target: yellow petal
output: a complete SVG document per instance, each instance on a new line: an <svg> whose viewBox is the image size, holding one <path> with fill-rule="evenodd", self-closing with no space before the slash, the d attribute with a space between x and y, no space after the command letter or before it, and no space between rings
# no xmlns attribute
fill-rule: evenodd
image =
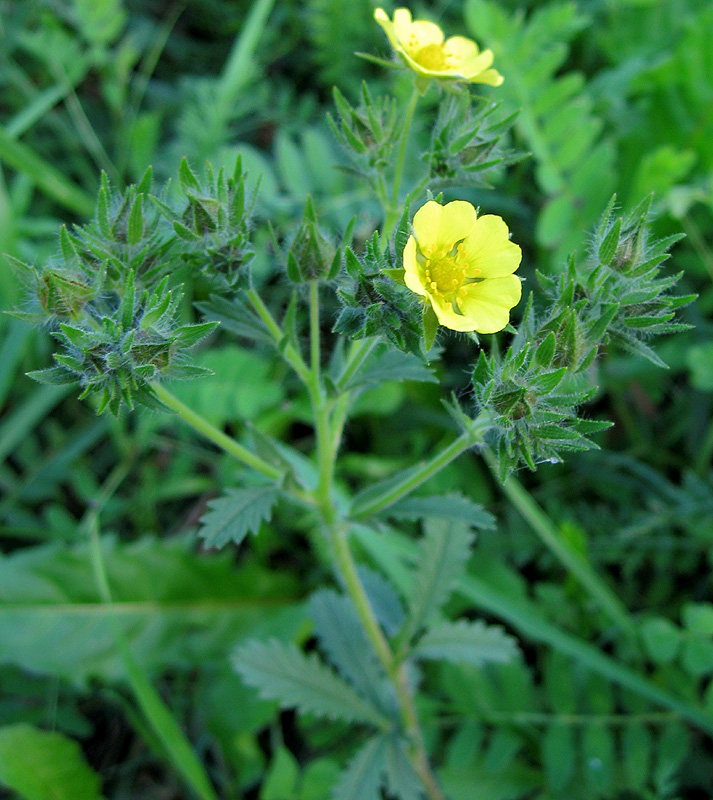
<svg viewBox="0 0 713 800"><path fill-rule="evenodd" d="M415 213L413 221L413 227L420 251L428 257L437 246L438 235L443 208L440 204L434 201L428 201Z"/></svg>
<svg viewBox="0 0 713 800"><path fill-rule="evenodd" d="M480 74L486 72L491 65L493 60L493 56L492 51L487 50L475 56L460 63L459 68L464 77L470 80L474 78L479 81Z"/></svg>
<svg viewBox="0 0 713 800"><path fill-rule="evenodd" d="M488 69L475 76L469 78L470 82L482 83L496 87L501 85L504 80L503 76L495 69Z"/></svg>
<svg viewBox="0 0 713 800"><path fill-rule="evenodd" d="M463 255L468 264L468 269L466 273L467 277L498 278L513 273L519 266L522 254L520 247L509 240L509 233L507 225L501 217L494 215L484 215L477 219L471 233L463 242Z"/></svg>
<svg viewBox="0 0 713 800"><path fill-rule="evenodd" d="M413 226L420 250L424 255L429 256L435 251L450 251L456 243L464 239L472 231L476 221L476 213L474 207L469 202L456 200L442 206L434 201L429 201L416 212L413 222Z"/></svg>
<svg viewBox="0 0 713 800"><path fill-rule="evenodd" d="M438 236L439 247L444 247L450 250L454 245L467 237L473 230L477 222L477 216L474 206L467 201L455 200L445 205L442 212Z"/></svg>
<svg viewBox="0 0 713 800"><path fill-rule="evenodd" d="M457 303L464 316L472 322L474 330L480 333L494 333L501 330L509 323L509 310L519 302L522 292L521 282L514 274L503 277L489 279L465 286L465 296L457 298Z"/></svg>
<svg viewBox="0 0 713 800"><path fill-rule="evenodd" d="M402 44L408 40L411 28L412 22L411 12L405 8L399 8L394 13L393 23L396 35Z"/></svg>
<svg viewBox="0 0 713 800"><path fill-rule="evenodd" d="M439 45L443 43L444 37L443 32L439 26L429 21L417 20L411 24L407 39L402 39L403 46L413 55L421 49L430 45Z"/></svg>
<svg viewBox="0 0 713 800"><path fill-rule="evenodd" d="M476 330L475 323L469 317L459 314L454 311L450 302L445 301L442 297L429 295L429 299L440 324L452 330L464 332Z"/></svg>
<svg viewBox="0 0 713 800"><path fill-rule="evenodd" d="M460 36L452 36L445 41L444 48L445 55L451 58L453 62L459 64L478 56L479 50L477 45L473 40ZM487 63L486 67L491 65Z"/></svg>
<svg viewBox="0 0 713 800"><path fill-rule="evenodd" d="M426 297L427 293L424 287L425 277L416 257L416 241L414 237L410 236L404 249L403 255L404 279L407 287L413 292Z"/></svg>
<svg viewBox="0 0 713 800"><path fill-rule="evenodd" d="M374 19L382 28L386 34L393 48L398 50L399 44L398 39L394 24L382 8L377 8L374 13Z"/></svg>

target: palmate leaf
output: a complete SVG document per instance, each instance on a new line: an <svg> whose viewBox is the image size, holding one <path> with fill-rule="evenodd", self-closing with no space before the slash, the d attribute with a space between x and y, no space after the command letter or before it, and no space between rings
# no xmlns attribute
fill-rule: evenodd
<svg viewBox="0 0 713 800"><path fill-rule="evenodd" d="M294 707L305 713L353 723L365 723L378 727L389 726L389 721L372 704L358 694L353 688L319 660L316 654L305 655L293 644L284 644L271 638L268 642L250 641L236 649L232 658L232 663L246 684L258 689L262 697L279 701L285 707Z"/></svg>
<svg viewBox="0 0 713 800"><path fill-rule="evenodd" d="M100 777L85 763L80 746L73 740L59 733L42 731L26 724L17 724L0 728L0 785L9 788L26 800L101 800Z"/></svg>
<svg viewBox="0 0 713 800"><path fill-rule="evenodd" d="M407 627L408 631L412 634L417 632L431 621L448 599L458 578L464 573L474 535L466 524L439 520L428 520L425 525L425 534L420 545L420 555L412 589Z"/></svg>
<svg viewBox="0 0 713 800"><path fill-rule="evenodd" d="M471 622L464 619L454 623L443 622L427 630L413 651L414 655L421 658L446 661L454 663L466 663L478 666L488 663L507 662L517 655L517 646L515 640L499 627L486 625L481 621Z"/></svg>
<svg viewBox="0 0 713 800"><path fill-rule="evenodd" d="M256 534L262 523L269 520L279 494L274 486L270 485L227 490L227 494L208 503L210 509L202 518L199 533L208 547L220 548L229 542L240 544L248 533Z"/></svg>
<svg viewBox="0 0 713 800"><path fill-rule="evenodd" d="M372 647L368 641L350 598L338 594L331 590L322 590L311 596L308 607L308 613L315 622L316 633L321 647L332 663L360 694L365 697L375 706L388 715L392 712L394 703L385 680L385 676L379 665Z"/></svg>

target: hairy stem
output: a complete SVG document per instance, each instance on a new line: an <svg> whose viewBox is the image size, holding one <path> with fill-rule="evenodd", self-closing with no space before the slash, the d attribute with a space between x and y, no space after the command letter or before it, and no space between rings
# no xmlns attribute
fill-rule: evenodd
<svg viewBox="0 0 713 800"><path fill-rule="evenodd" d="M488 420L476 420L472 428L462 434L449 445L432 458L415 468L405 470L402 478L395 481L382 492L360 503L355 503L351 511L351 517L357 519L367 518L388 507L407 495L442 469L465 451L482 441L482 436L490 425Z"/></svg>
<svg viewBox="0 0 713 800"><path fill-rule="evenodd" d="M173 411L186 423L199 433L238 460L269 478L276 481L281 479L282 471L255 454L233 439L183 403L162 385L155 383L152 387L157 398Z"/></svg>
<svg viewBox="0 0 713 800"><path fill-rule="evenodd" d="M368 638L395 691L398 701L404 730L409 742L409 753L413 767L419 777L430 800L445 800L430 766L404 665L397 661L376 617L357 571L357 566L349 546L348 527L339 517L333 494L335 460L349 407L349 392L343 392L335 403L327 398L323 389L320 368L319 296L316 281L310 285L311 387L310 395L314 412L319 481L314 498L323 519L335 561L336 569L351 599ZM362 348L368 353L367 345Z"/></svg>
<svg viewBox="0 0 713 800"><path fill-rule="evenodd" d="M399 214L398 202L409 132L420 94L418 89L414 86L405 114L401 136L390 206L385 211L385 220L382 235L382 243L388 243Z"/></svg>

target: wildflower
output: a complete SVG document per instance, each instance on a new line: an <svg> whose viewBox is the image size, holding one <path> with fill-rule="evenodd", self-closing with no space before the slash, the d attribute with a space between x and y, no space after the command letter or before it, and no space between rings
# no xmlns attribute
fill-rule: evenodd
<svg viewBox="0 0 713 800"><path fill-rule="evenodd" d="M428 78L441 78L461 80L498 86L503 82L503 77L494 69L490 68L493 61L493 53L490 49L480 52L475 42L462 36L453 36L444 41L443 31L434 23L421 20L413 21L409 9L402 8L395 10L393 22L382 8L376 8L374 15L375 19L385 32L392 46L410 68L419 74Z"/></svg>
<svg viewBox="0 0 713 800"><path fill-rule="evenodd" d="M406 286L429 301L441 325L457 331L475 331L481 333L493 333L501 330L509 323L509 312L521 299L521 281L513 274L521 262L521 248L510 241L508 227L502 218L494 215L478 216L472 204L464 201L454 201L443 206L434 201L429 201L416 212L413 221L413 232L404 249L403 258Z"/></svg>

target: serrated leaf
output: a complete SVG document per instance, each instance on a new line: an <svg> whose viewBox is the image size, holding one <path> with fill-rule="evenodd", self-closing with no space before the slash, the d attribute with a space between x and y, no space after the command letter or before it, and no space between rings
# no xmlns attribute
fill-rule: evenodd
<svg viewBox="0 0 713 800"><path fill-rule="evenodd" d="M480 504L476 503L459 493L426 497L408 497L401 500L389 507L383 512L385 516L401 519L435 519L464 522L473 527L485 530L493 530L495 526L495 517L484 509Z"/></svg>
<svg viewBox="0 0 713 800"><path fill-rule="evenodd" d="M225 496L210 501L208 505L210 510L201 518L201 528L198 533L204 540L207 547L219 548L230 542L239 544L248 533L256 534L263 522L269 521L274 506L278 497L278 491L273 485L228 490Z"/></svg>
<svg viewBox="0 0 713 800"><path fill-rule="evenodd" d="M512 660L518 652L515 640L499 627L486 625L481 621L470 622L464 619L454 623L445 622L428 629L412 652L417 657L454 663L466 663L478 666L488 663L502 663Z"/></svg>
<svg viewBox="0 0 713 800"><path fill-rule="evenodd" d="M379 736L369 740L358 750L342 773L333 788L331 796L332 800L381 800L380 788L385 767L386 747L387 741L385 737Z"/></svg>
<svg viewBox="0 0 713 800"><path fill-rule="evenodd" d="M380 668L373 649L365 634L350 598L338 594L331 590L321 590L311 596L308 606L308 612L315 623L315 631L322 649L335 667L354 687L363 696L383 712L390 713L390 695L384 691L385 675Z"/></svg>
<svg viewBox="0 0 713 800"><path fill-rule="evenodd" d="M271 638L268 642L250 641L236 649L232 657L232 664L246 684L258 689L263 698L279 701L283 707L294 707L305 713L352 723L365 723L378 727L389 725L388 720L365 699L358 695L352 687L321 662L315 652L308 656L303 653L292 643L284 644Z"/></svg>
<svg viewBox="0 0 713 800"><path fill-rule="evenodd" d="M43 731L26 724L17 724L0 728L0 784L16 792L27 800L101 800L101 778L85 761L79 743L59 733Z"/></svg>
<svg viewBox="0 0 713 800"><path fill-rule="evenodd" d="M378 573L363 566L358 567L359 575L377 619L388 635L393 635L399 631L405 622L405 612L399 596L393 585Z"/></svg>
<svg viewBox="0 0 713 800"><path fill-rule="evenodd" d="M353 388L357 386L364 386L379 385L388 381L401 381L406 380L424 382L436 382L437 379L433 373L417 356L394 349L382 347L368 359L363 367L353 375L348 384L344 388Z"/></svg>
<svg viewBox="0 0 713 800"><path fill-rule="evenodd" d="M399 800L422 800L423 796L421 782L409 760L406 750L406 744L400 737L392 736L387 741L385 757L385 767L386 785L389 795Z"/></svg>
<svg viewBox="0 0 713 800"><path fill-rule="evenodd" d="M410 599L409 618L407 626L410 633L415 633L428 624L448 599L458 578L464 573L466 564L469 557L473 536L468 525L463 523L434 520L428 520L425 525L425 533L420 545L420 556L415 575L412 594Z"/></svg>

